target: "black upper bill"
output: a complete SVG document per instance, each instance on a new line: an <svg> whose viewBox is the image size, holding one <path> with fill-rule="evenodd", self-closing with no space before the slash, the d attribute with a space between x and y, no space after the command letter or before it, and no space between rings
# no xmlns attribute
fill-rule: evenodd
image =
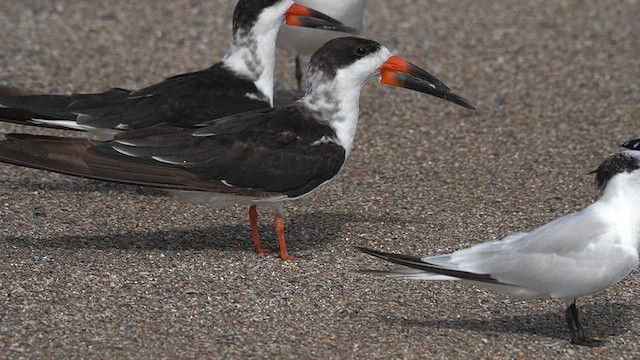
<svg viewBox="0 0 640 360"><path fill-rule="evenodd" d="M402 87L421 92L443 99L461 106L468 109L475 110L477 107L467 100L454 93L443 83L434 76L425 70L403 59L396 56L391 56L380 69L382 78L381 82L389 85Z"/></svg>
<svg viewBox="0 0 640 360"><path fill-rule="evenodd" d="M397 79L402 85L400 86L413 90L419 91L445 100L456 104L471 110L475 110L476 106L467 100L454 93L441 82L430 74L425 72L431 79L427 80L423 78L401 73L397 75Z"/></svg>
<svg viewBox="0 0 640 360"><path fill-rule="evenodd" d="M349 26L345 25L339 21L325 14L318 11L299 4L293 4L286 14L285 21L287 25L306 27L325 30L342 32L355 34L359 32L359 30Z"/></svg>

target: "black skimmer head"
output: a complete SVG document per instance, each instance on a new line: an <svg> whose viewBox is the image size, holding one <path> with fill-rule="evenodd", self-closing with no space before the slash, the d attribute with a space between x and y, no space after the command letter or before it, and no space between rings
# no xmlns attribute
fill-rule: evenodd
<svg viewBox="0 0 640 360"><path fill-rule="evenodd" d="M309 79L307 93L313 92L315 88L325 89L328 84L332 83L335 91L341 92L350 89L359 89L368 81L379 78L381 83L393 86L403 87L435 96L472 110L476 108L472 103L455 94L443 83L431 74L417 66L399 57L395 56L386 48L375 41L352 37L344 37L332 40L319 49L313 56L309 68Z"/></svg>
<svg viewBox="0 0 640 360"><path fill-rule="evenodd" d="M240 31L250 31L254 29L265 31L269 31L274 28L278 30L282 23L291 26L307 27L324 30L352 33L359 31L352 27L344 25L339 21L321 12L291 0L240 0L235 7L233 18L233 32L234 34Z"/></svg>
<svg viewBox="0 0 640 360"><path fill-rule="evenodd" d="M366 83L377 78L383 83L394 86L404 87L439 97L469 109L475 109L475 106L463 98L451 92L449 88L428 72L394 55L386 48L375 41L353 37L344 37L331 40L317 51L312 57L309 68L306 93L300 101L306 104L310 111L322 113L321 118L335 129L337 136L336 141L344 147L348 156L350 151L357 124L359 108L359 95L362 88Z"/></svg>

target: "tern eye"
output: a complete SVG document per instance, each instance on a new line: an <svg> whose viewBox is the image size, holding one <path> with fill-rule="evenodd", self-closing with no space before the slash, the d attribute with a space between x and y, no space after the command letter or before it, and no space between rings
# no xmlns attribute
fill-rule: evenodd
<svg viewBox="0 0 640 360"><path fill-rule="evenodd" d="M366 55L370 52L367 49L361 46L360 46L355 50L356 55L361 56L361 57Z"/></svg>

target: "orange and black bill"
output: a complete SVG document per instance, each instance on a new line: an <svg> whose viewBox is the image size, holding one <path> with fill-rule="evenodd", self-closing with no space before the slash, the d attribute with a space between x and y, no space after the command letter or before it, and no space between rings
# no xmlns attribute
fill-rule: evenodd
<svg viewBox="0 0 640 360"><path fill-rule="evenodd" d="M388 85L402 87L421 92L443 99L461 106L468 109L475 110L477 107L467 100L455 94L443 83L434 76L423 69L403 59L396 56L391 56L380 68L381 78L380 82Z"/></svg>
<svg viewBox="0 0 640 360"><path fill-rule="evenodd" d="M341 32L351 33L356 34L358 30L343 24L339 21L325 14L302 5L294 3L285 14L285 25L306 27Z"/></svg>

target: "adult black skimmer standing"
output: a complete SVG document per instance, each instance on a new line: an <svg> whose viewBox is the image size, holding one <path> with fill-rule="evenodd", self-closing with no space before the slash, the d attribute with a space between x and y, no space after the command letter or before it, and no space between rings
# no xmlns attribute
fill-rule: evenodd
<svg viewBox="0 0 640 360"><path fill-rule="evenodd" d="M118 133L112 141L100 143L87 139L9 134L0 144L0 161L25 166L94 179L158 187L171 190L178 197L194 203L205 203L216 207L231 204L245 204L250 206L250 220L256 252L268 252L262 247L257 228L257 204L276 208L275 225L280 247L280 259L291 259L286 248L281 210L283 201L304 198L333 178L343 166L351 150L358 120L360 90L365 83L376 78L385 84L409 88L438 97L470 109L475 108L471 103L450 91L443 83L424 70L396 56L375 41L357 38L338 38L324 45L311 59L308 86L305 94L300 100L282 107L257 110L214 120L201 128L193 129L165 125Z"/></svg>
<svg viewBox="0 0 640 360"><path fill-rule="evenodd" d="M308 31L304 29L294 28L282 27L279 32L277 40L277 46L293 54L295 58L295 73L298 89L302 91L302 63L308 64L311 55L325 43L330 40L339 37L350 36L347 34L338 32L320 31ZM364 24L364 9L366 0L297 0L298 3L311 7L329 15L347 25L356 29L358 34L362 31Z"/></svg>
<svg viewBox="0 0 640 360"><path fill-rule="evenodd" d="M637 210L637 205L640 200L640 150L627 150L610 156L594 171L598 195L598 200L583 210L561 217L531 231L514 233L501 240L482 243L446 255L419 257L382 252L362 247L361 251L381 259L408 267L404 269L373 272L398 277L421 280L446 280L461 281L523 299L550 298L563 298L566 304L565 317L569 327L572 344L594 345L598 343L588 339L579 321L576 298L596 293L620 281L639 265L638 254L640 243L640 214Z"/></svg>
<svg viewBox="0 0 640 360"><path fill-rule="evenodd" d="M335 31L356 31L317 11L289 0L239 0L236 6L233 17L233 34L227 53L220 62L206 69L171 77L159 83L135 91L116 88L96 94L54 95L32 95L11 87L0 87L0 120L32 125L88 131L102 139L110 139L120 130L137 129L164 123L182 127L190 127L199 123L245 111L271 107L273 103L273 81L276 35L282 24Z"/></svg>

